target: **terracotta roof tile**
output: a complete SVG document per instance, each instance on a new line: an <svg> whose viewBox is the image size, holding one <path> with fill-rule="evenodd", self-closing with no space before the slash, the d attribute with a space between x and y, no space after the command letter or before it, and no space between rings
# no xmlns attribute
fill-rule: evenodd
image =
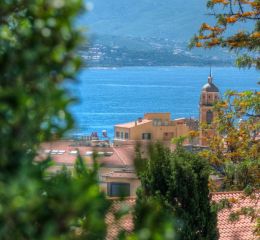
<svg viewBox="0 0 260 240"><path fill-rule="evenodd" d="M133 162L135 150L135 145L128 145L117 147L97 147L77 146L73 146L73 141L67 140L62 141L58 141L46 143L43 143L39 152L39 154L36 160L42 160L46 158L49 153L53 161L58 165L62 165L73 166L76 160L77 156L77 151L88 165L92 165L93 161L91 156L86 156L86 153L89 152L112 153L112 155L107 156L103 155L98 157L98 160L101 165L109 167L120 167L133 166ZM56 151L64 151L60 154L52 154L53 150Z"/></svg>
<svg viewBox="0 0 260 240"><path fill-rule="evenodd" d="M233 222L229 220L231 212L237 211L243 208L247 207L247 208L251 207L260 213L260 192L255 193L253 198L249 197L245 197L245 195L241 192L221 192L212 194L212 201L219 202L225 199L232 203L232 207L229 209L225 209L221 210L218 214L218 227L220 235L220 240L232 240L236 239L243 240L255 240L260 239L253 234L255 223L250 217L240 216L238 221L233 221Z"/></svg>
<svg viewBox="0 0 260 240"><path fill-rule="evenodd" d="M112 205L109 212L106 217L106 222L108 226L106 239L108 240L112 240L117 239L118 234L122 231L125 231L129 233L133 231L133 226L132 215L131 213L135 204L135 198L128 198L121 201L116 198L115 199L111 198L112 202ZM124 216L118 220L115 218L114 213L115 213L121 209L125 209L123 208L129 208L129 213Z"/></svg>
<svg viewBox="0 0 260 240"><path fill-rule="evenodd" d="M231 209L225 209L221 210L218 214L218 227L220 235L219 240L258 240L259 238L253 235L254 228L255 222L250 219L249 217L241 216L238 221L232 222L229 219L230 213L234 210L240 209L242 207L252 207L258 211L259 214L260 208L260 192L256 193L255 198L245 197L242 192L219 192L217 193L212 193L212 201L218 202L224 199L235 199L236 201L233 205ZM133 229L133 222L131 212L119 221L115 220L112 213L117 211L121 207L127 206L133 209L135 202L135 198L128 198L123 201L119 201L118 199L113 199L113 203L109 213L106 218L106 221L108 225L108 231L107 240L117 239L118 234L123 230L130 233Z"/></svg>

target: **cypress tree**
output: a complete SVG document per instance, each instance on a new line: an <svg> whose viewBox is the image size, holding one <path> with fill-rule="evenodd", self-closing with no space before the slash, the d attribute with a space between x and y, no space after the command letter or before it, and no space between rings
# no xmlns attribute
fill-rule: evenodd
<svg viewBox="0 0 260 240"><path fill-rule="evenodd" d="M141 180L141 186L138 195L137 205L139 204L147 199L154 198L159 199L165 210L173 215L176 221L174 226L179 239L186 240L213 240L218 239L218 232L216 226L216 212L210 207L210 199L208 186L209 168L207 161L195 154L187 152L181 148L177 148L175 152L171 153L170 150L158 143L150 147L149 156L146 162L146 166L142 169L138 169L138 173ZM138 219L141 217L138 211L139 207L137 206L135 212L135 222L138 223Z"/></svg>

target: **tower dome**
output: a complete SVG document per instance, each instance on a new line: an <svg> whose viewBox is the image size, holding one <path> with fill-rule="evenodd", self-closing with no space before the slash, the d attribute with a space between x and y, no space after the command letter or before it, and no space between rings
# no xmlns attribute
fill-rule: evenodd
<svg viewBox="0 0 260 240"><path fill-rule="evenodd" d="M210 70L210 74L208 78L208 83L207 83L203 86L202 91L211 92L219 92L219 89L215 86L217 85L213 84L213 78Z"/></svg>

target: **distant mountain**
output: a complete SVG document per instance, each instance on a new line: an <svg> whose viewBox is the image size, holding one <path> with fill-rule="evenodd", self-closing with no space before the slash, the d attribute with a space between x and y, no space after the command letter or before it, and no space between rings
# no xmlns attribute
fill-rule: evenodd
<svg viewBox="0 0 260 240"><path fill-rule="evenodd" d="M196 32L202 22L209 21L209 19L206 15L207 11L205 6L207 1L203 0L190 0L186 1L180 0L111 0L89 0L88 2L93 6L93 10L91 11L85 16L81 18L81 23L86 24L89 28L90 32L102 35L113 35L139 37L147 37L166 38L173 39L177 41L188 41Z"/></svg>
<svg viewBox="0 0 260 240"><path fill-rule="evenodd" d="M86 47L81 48L81 52L88 61L89 65L96 65L100 66L105 65L156 65L171 64L176 65L196 65L210 62L218 64L230 64L235 57L222 50L205 51L200 49L191 51L187 50L188 42L197 31L203 22L212 23L214 20L207 15L206 0L190 0L186 1L180 0L89 0L85 2L93 9L87 14L80 18L78 24L87 27L90 45L89 51L86 55Z"/></svg>

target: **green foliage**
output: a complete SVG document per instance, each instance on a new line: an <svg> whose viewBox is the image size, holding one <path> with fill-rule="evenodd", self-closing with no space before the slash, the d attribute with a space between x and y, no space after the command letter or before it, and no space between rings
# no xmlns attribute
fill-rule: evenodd
<svg viewBox="0 0 260 240"><path fill-rule="evenodd" d="M178 148L182 147L184 142L187 138L188 137L182 136L175 138L172 139L172 143L176 145L177 149Z"/></svg>
<svg viewBox="0 0 260 240"><path fill-rule="evenodd" d="M43 176L44 163L33 166L26 166L19 171L19 175L13 177L12 181L5 182L1 182L1 186L0 197L1 201L0 224L0 238L3 239L89 239L103 239L106 233L106 229L104 219L104 214L107 210L109 206L103 194L101 194L98 186L96 169L85 171L85 173L76 170L72 177L68 171L64 170L54 175L46 177ZM77 165L81 165L81 169L86 168L78 158Z"/></svg>
<svg viewBox="0 0 260 240"><path fill-rule="evenodd" d="M73 175L64 168L58 174L50 174L50 168L52 164L50 159L40 162L35 161L40 143L60 137L74 125L68 109L69 104L73 101L64 88L64 79L74 79L75 75L81 64L79 58L75 56L75 51L82 38L79 30L75 29L74 22L79 13L84 10L84 2L80 0L67 1L63 0L0 0L0 125L0 239L49 239L104 239L106 233L105 218L106 211L109 207L104 195L99 191L97 176L97 166L94 165L93 169L86 169L82 160L78 158Z"/></svg>
<svg viewBox="0 0 260 240"><path fill-rule="evenodd" d="M72 118L67 109L68 105L72 100L61 86L64 79L73 79L77 69L79 69L81 63L78 57L76 57L74 52L81 40L81 35L79 31L74 29L73 22L78 13L83 10L83 1L79 0L69 1L29 1L25 0L7 1L2 0L0 12L0 81L1 85L0 90L0 121L1 127L0 132L1 136L0 145L1 160L0 165L3 171L11 172L19 168L21 163L28 160L28 148L31 152L31 160L35 152L35 147L39 142L50 140L53 135L60 136L67 130L71 128L73 123ZM1 179L6 177L0 176Z"/></svg>
<svg viewBox="0 0 260 240"><path fill-rule="evenodd" d="M139 198L141 202L147 199L152 198L159 200L164 207L165 211L170 212L176 220L175 228L177 234L182 240L195 239L217 239L218 234L216 228L216 212L211 209L210 204L208 185L209 171L209 165L205 160L196 155L186 152L182 148L178 148L175 152L171 153L170 150L158 143L150 147L149 151L150 153L149 157L147 160L147 166L138 172L142 185L138 198ZM136 222L138 222L138 216L140 216L137 211L136 216Z"/></svg>

